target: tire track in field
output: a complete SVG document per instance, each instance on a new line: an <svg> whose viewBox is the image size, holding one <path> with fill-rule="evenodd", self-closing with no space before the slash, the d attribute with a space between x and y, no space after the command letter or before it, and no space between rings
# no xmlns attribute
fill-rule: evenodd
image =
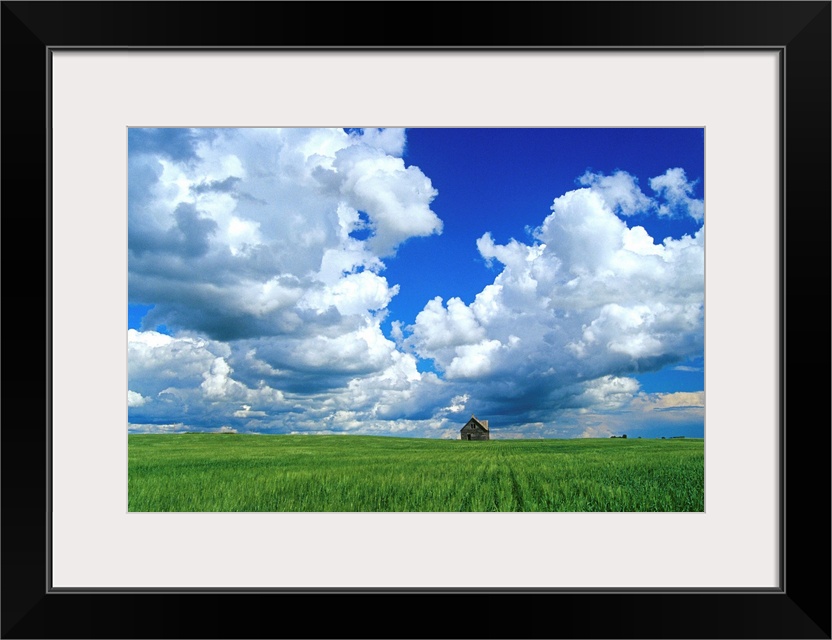
<svg viewBox="0 0 832 640"><path fill-rule="evenodd" d="M512 462L515 457L511 454L508 448L501 451L500 457L502 458L501 463L508 471L511 489L511 493L514 503L512 511L523 511L523 505L522 494L516 471Z"/></svg>

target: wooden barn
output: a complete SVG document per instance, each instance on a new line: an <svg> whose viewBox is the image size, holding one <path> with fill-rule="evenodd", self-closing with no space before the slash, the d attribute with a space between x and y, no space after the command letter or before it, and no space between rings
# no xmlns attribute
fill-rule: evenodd
<svg viewBox="0 0 832 640"><path fill-rule="evenodd" d="M460 439L465 440L490 440L490 432L487 420L479 420L472 414L471 418L460 431Z"/></svg>

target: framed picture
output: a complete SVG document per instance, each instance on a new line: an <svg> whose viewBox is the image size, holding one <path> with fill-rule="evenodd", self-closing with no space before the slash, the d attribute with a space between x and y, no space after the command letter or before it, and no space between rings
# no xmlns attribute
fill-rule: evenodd
<svg viewBox="0 0 832 640"><path fill-rule="evenodd" d="M405 3L398 22L418 27L392 43L385 29L368 28L378 7L362 3L2 3L4 271L5 337L2 450L2 637L380 637L413 636L596 637L830 637L828 407L816 408L830 386L802 354L828 353L830 198L830 2L661 3ZM692 129L704 132L704 193L700 194L677 174L645 174L659 196L705 217L705 503L691 513L342 513L214 513L138 513L128 508L126 315L129 188L138 174L128 172L128 132L168 129L216 130L337 127L338 136L376 136L373 149L400 151L404 138L379 140L386 128L505 129ZM487 615L463 616L439 630L433 616L411 615L399 630L377 611L387 602L414 608L487 607ZM219 156L215 167L200 168L195 189L216 192L237 187ZM447 358L423 346L441 372L465 373L485 362L478 351ZM381 256L399 236L365 214L375 236L362 235L359 206L352 238L374 241ZM619 194L603 173L567 176L594 193ZM128 398L135 410L156 392L153 372ZM328 607L321 620L278 614L306 603ZM480 237L482 259L506 257L505 244ZM242 397L236 418L251 426L261 410ZM230 382L220 363L202 381L210 387ZM157 255L142 274L149 278L165 269ZM477 30L456 9L477 11ZM182 209L180 227L202 220ZM195 411L184 392L177 397L183 411ZM259 232L237 224L235 239ZM176 154L176 140L167 138L165 154ZM489 423L472 426L481 437Z"/></svg>

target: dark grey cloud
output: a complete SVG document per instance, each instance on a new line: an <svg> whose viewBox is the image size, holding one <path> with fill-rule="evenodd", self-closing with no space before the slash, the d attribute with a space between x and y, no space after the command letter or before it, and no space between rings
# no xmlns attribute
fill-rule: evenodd
<svg viewBox="0 0 832 640"><path fill-rule="evenodd" d="M235 193L240 182L241 178L234 176L230 176L222 180L207 180L191 186L190 190L197 194L203 194L208 192L227 193Z"/></svg>
<svg viewBox="0 0 832 640"><path fill-rule="evenodd" d="M200 257L209 251L211 237L217 230L217 222L202 215L192 203L180 203L173 212L173 225L165 230L137 222L129 226L128 242L130 254L141 255L146 252L155 253L170 253L187 260Z"/></svg>
<svg viewBox="0 0 832 640"><path fill-rule="evenodd" d="M222 180L207 180L190 187L191 192L198 195L203 195L209 193L222 193L229 194L238 199L262 205L268 205L267 201L256 197L247 192L240 189L239 186L243 179L236 176L230 176Z"/></svg>
<svg viewBox="0 0 832 640"><path fill-rule="evenodd" d="M182 331L202 334L214 340L225 341L240 340L265 336L273 336L291 333L304 323L299 314L290 310L279 310L262 317L237 311L222 304L221 296L216 297L211 305L211 291L209 287L201 291L192 288L184 300L165 301L166 296L157 289L155 294L156 306L143 318L143 330L153 329L160 325L165 325L171 331L177 332ZM136 299L141 299L142 286L137 286ZM199 304L191 304L192 300Z"/></svg>
<svg viewBox="0 0 832 640"><path fill-rule="evenodd" d="M176 221L177 239L181 244L181 250L183 255L189 258L203 256L209 249L210 236L216 232L218 225L214 220L201 216L194 205L189 203L180 203L174 211L174 217Z"/></svg>
<svg viewBox="0 0 832 640"><path fill-rule="evenodd" d="M134 156L130 155L128 165L129 169L128 188L128 212L141 212L153 199L153 186L157 184L163 172L163 167L156 156L142 155ZM134 217L132 221L141 222Z"/></svg>

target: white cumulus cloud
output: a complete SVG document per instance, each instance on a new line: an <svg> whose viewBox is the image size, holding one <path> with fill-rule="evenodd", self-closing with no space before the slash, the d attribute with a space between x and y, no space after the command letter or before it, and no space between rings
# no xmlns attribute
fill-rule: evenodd
<svg viewBox="0 0 832 640"><path fill-rule="evenodd" d="M632 375L700 357L704 340L704 226L691 235L659 240L631 221L648 214L703 219L704 206L682 169L672 168L648 182L656 197L647 197L631 173L584 173L575 189L553 198L550 213L540 216L526 238L498 242L493 232L480 227L471 240L490 275L476 294L427 295L410 317L399 315L386 330L386 321L403 288L385 269L404 242L442 233L444 223L431 208L438 192L428 175L405 161L406 135L402 129L195 129L136 133L129 156L129 289L131 302L152 305L141 330L128 330L129 427L132 432L208 431L388 434L455 437L462 414L471 411L490 419L496 437L502 425L513 425L513 436L542 437L618 433L622 411L641 420L685 421L702 411L699 395L643 394Z"/></svg>
<svg viewBox="0 0 832 640"><path fill-rule="evenodd" d="M680 168L667 169L666 174L649 179L651 188L659 193L667 202L659 207L659 215L669 216L678 215L687 215L700 222L704 216L704 202L700 199L693 198L694 183L688 182L685 171Z"/></svg>
<svg viewBox="0 0 832 640"><path fill-rule="evenodd" d="M147 403L149 399L134 391L128 389L127 396L128 407L139 407Z"/></svg>
<svg viewBox="0 0 832 640"><path fill-rule="evenodd" d="M428 301L402 342L422 358L430 358L456 393L470 396L467 406L478 412L507 413L516 423L533 424L567 410L582 410L583 424L593 412L627 408L639 389L631 374L651 371L702 353L704 338L704 227L693 236L655 241L642 226L628 226L613 209L623 196L610 189L627 187L632 195L634 182L620 173L612 183L595 176L583 176L587 186L555 198L550 213L533 232L530 243L513 239L501 245L487 232L476 241L482 258L502 265L498 275L467 305L455 297L444 307L440 298Z"/></svg>
<svg viewBox="0 0 832 640"><path fill-rule="evenodd" d="M609 176L588 171L578 179L579 184L590 187L603 198L606 203L612 210L625 216L630 216L636 213L647 211L651 208L652 202L641 190L635 177L624 171L619 170Z"/></svg>

